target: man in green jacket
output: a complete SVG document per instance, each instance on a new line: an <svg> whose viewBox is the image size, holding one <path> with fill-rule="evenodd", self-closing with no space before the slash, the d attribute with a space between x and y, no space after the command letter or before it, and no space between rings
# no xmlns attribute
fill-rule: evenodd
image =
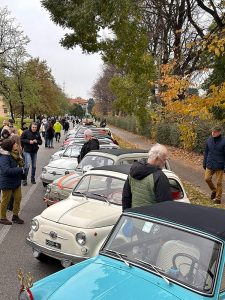
<svg viewBox="0 0 225 300"><path fill-rule="evenodd" d="M58 120L57 120L54 125L53 128L55 132L55 137L57 143L58 140L58 142L60 141L62 126L59 122Z"/></svg>
<svg viewBox="0 0 225 300"><path fill-rule="evenodd" d="M148 205L160 202L167 201L172 201L172 198L169 181L167 177L163 172L162 169L165 165L166 161L168 158L168 152L165 146L160 144L156 144L150 149L149 154L148 161L142 160L134 163L131 168L130 173L124 185L122 198L122 202L123 210L133 207Z"/></svg>

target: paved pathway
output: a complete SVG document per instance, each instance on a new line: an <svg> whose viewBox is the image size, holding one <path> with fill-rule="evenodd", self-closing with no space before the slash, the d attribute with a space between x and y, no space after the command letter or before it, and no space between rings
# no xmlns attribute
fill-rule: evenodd
<svg viewBox="0 0 225 300"><path fill-rule="evenodd" d="M190 183L196 187L202 192L207 195L209 195L210 191L207 185L204 180L204 170L200 168L195 168L191 166L191 162L189 165L186 160L182 161L183 160L174 159L171 155L170 157L170 164L172 169L181 179L186 181ZM138 148L143 149L150 149L152 142L151 140L145 138L127 131L120 129L110 125L113 134L134 145ZM225 196L223 196L223 201L225 198ZM225 194L224 192L223 195Z"/></svg>

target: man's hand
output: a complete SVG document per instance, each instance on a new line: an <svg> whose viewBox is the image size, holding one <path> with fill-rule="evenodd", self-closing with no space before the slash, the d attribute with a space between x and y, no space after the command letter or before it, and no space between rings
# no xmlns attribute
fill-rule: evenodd
<svg viewBox="0 0 225 300"><path fill-rule="evenodd" d="M37 140L35 139L34 138L33 143L37 143Z"/></svg>
<svg viewBox="0 0 225 300"><path fill-rule="evenodd" d="M34 144L33 140L30 140L30 144Z"/></svg>

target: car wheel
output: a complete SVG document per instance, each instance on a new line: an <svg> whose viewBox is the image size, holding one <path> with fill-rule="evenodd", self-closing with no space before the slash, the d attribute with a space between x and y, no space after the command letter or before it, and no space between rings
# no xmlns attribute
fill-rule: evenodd
<svg viewBox="0 0 225 300"><path fill-rule="evenodd" d="M44 187L47 187L48 183L44 182L42 182Z"/></svg>
<svg viewBox="0 0 225 300"><path fill-rule="evenodd" d="M35 258L41 262L47 262L49 258L48 256L42 253L38 254L40 255L35 255L34 252L36 250L33 250L33 254Z"/></svg>

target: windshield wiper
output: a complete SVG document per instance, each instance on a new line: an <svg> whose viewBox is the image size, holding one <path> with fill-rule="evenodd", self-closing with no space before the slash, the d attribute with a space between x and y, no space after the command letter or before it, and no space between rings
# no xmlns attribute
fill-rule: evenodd
<svg viewBox="0 0 225 300"><path fill-rule="evenodd" d="M73 191L72 195L73 195L77 194L82 196L86 199L84 200L87 200L87 195L84 193L77 191Z"/></svg>
<svg viewBox="0 0 225 300"><path fill-rule="evenodd" d="M101 194L90 192L90 194L101 197L103 199L109 204L110 204L110 202L107 197Z"/></svg>
<svg viewBox="0 0 225 300"><path fill-rule="evenodd" d="M139 259L136 258L134 259L144 264L149 266L159 275L164 279L167 284L170 284L170 281L162 274L160 274L162 273L158 271L162 269L160 269L153 265L149 263Z"/></svg>
<svg viewBox="0 0 225 300"><path fill-rule="evenodd" d="M124 259L124 255L126 258L127 256L116 251L114 251L106 248L104 249L103 250L103 251L107 251L111 253L116 254L128 267L132 267L131 266L128 261Z"/></svg>

